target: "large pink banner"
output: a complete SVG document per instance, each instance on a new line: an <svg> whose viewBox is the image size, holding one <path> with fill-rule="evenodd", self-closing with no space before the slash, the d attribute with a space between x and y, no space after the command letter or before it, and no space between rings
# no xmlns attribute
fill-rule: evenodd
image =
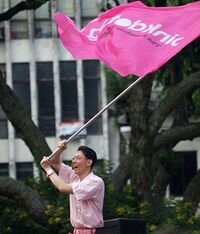
<svg viewBox="0 0 200 234"><path fill-rule="evenodd" d="M75 59L99 59L121 75L124 76L131 74L138 76L143 76L156 70L165 63L189 43L200 35L200 1L181 6L171 7L148 7L138 1L128 4L124 4L107 11L89 23L80 31L70 18L61 13L57 13L54 18L57 25L60 38L65 48L72 54Z"/></svg>

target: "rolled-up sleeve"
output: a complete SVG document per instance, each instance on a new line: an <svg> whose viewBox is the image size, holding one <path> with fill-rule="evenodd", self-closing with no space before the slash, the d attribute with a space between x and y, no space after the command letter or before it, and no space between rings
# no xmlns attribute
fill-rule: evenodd
<svg viewBox="0 0 200 234"><path fill-rule="evenodd" d="M97 194L98 194L98 190L101 191L103 186L104 186L103 181L100 179L92 179L84 181L78 182L74 182L72 183L72 187L73 193L76 199L80 201L81 200L87 200L93 198L94 200Z"/></svg>
<svg viewBox="0 0 200 234"><path fill-rule="evenodd" d="M68 184L72 182L72 180L74 173L71 167L62 163L59 171L59 176L64 182Z"/></svg>

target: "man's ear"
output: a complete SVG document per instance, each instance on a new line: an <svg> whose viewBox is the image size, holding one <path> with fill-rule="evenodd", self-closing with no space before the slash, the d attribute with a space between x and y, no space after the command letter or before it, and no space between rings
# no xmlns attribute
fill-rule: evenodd
<svg viewBox="0 0 200 234"><path fill-rule="evenodd" d="M92 163L92 159L88 159L87 162L87 166L90 167L91 167Z"/></svg>

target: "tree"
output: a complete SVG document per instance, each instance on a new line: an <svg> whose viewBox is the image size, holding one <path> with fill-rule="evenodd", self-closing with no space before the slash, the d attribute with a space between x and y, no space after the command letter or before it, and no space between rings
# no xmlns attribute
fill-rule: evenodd
<svg viewBox="0 0 200 234"><path fill-rule="evenodd" d="M195 51L199 51L198 40L197 40L176 56L162 69L154 74L147 77L125 98L118 103L119 107L125 116L127 123L131 125L131 136L129 153L121 152L123 156L118 167L115 171L113 181L115 189L118 193L122 190L128 179L130 179L134 190L139 197L146 200L151 204L156 214L160 208L162 199L165 195L166 188L169 182L171 177L176 169L169 166L169 161L170 154L166 155L166 152L171 152L174 146L181 140L193 139L199 136L200 125L200 121L192 122L190 120L193 113L188 114L191 103L186 105L191 96L200 86L200 72L198 68L199 60ZM200 184L200 172L198 171L195 177L189 184L185 192L184 198L190 201L197 207L200 197L199 182ZM161 79L162 75L165 79L163 85L168 85L168 89L165 89L165 95L156 106L152 110L151 103L151 97L152 87L156 80ZM173 116L173 121L172 125L169 129L160 131L163 123L169 115ZM119 78L116 82L116 75L109 74L108 82L112 82L112 86L110 92L118 86L120 81ZM157 6L164 6L167 1L151 1ZM114 76L115 81L109 81L110 76ZM133 82L133 76L129 81Z"/></svg>
<svg viewBox="0 0 200 234"><path fill-rule="evenodd" d="M14 127L18 136L24 141L30 150L38 166L42 156L45 155L50 155L51 151L44 137L39 130L30 117L25 111L14 92L6 83L5 79L1 73L0 75L0 104L5 113L6 113L7 117ZM12 198L17 202L22 201L19 203L24 205L23 206L38 223L44 224L46 220L44 212L44 203L41 199L35 192L35 191L24 185L16 180L12 179L8 177L0 178L0 195L6 196ZM15 6L9 9L7 12L0 14L0 22L5 20L9 20L13 16L19 12L23 10L29 9L29 10L38 8L47 1L41 0L34 1L32 0L28 0L26 1L22 1Z"/></svg>
<svg viewBox="0 0 200 234"><path fill-rule="evenodd" d="M129 153L125 154L114 174L114 179L113 183L116 190L121 191L128 179L131 179L133 187L138 196L150 202L157 211L165 192L166 185L168 184L171 173L164 156L162 156L163 151L169 151L181 140L188 139L192 139L200 135L199 131L200 123L190 123L187 118L183 118L179 109L183 110L185 106L182 100L200 87L200 72L195 67L193 62L197 60L194 45L189 47L190 58L194 59L191 64L193 65L190 71L184 72L180 69L176 69L181 56L176 56L172 63L169 63L166 68L170 69L170 75L166 70L162 70L157 73L146 78L126 97L126 103L129 102L128 108L124 108L126 117L132 128L131 136L130 149ZM37 163L39 162L42 155L49 155L51 152L44 138L40 133L30 118L24 111L12 89L6 83L2 75L0 78L0 104L8 118L15 128L17 133L25 142L31 151ZM14 192L23 193L24 205L28 210L32 202L39 207L38 219L44 221L41 215L44 215L44 208L39 197L35 197L35 201L30 201L23 191L28 190L29 194L33 195L35 191L31 191L20 183L21 188L26 189L22 191L16 189L19 185L18 181L7 179L1 179L0 184L4 183L4 186L0 186L0 194L6 195L3 187L8 185L12 182L10 190L10 197L17 200L17 197L13 196ZM166 73L174 85L167 89L165 97L163 97L158 106L153 109L150 108L151 94L154 79L158 78ZM48 0L27 0L21 2L4 13L0 14L0 21L9 20L16 14L21 11L27 9L36 9ZM195 177L188 186L185 195L185 199L190 200L196 205L199 201L199 194L200 172L198 172ZM161 127L164 121L171 113L174 117L172 127L167 130L160 132ZM165 5L167 0L143 1L143 2L160 6ZM120 1L112 1L117 5ZM187 75L187 79L182 78ZM130 81L133 81L133 76Z"/></svg>
<svg viewBox="0 0 200 234"><path fill-rule="evenodd" d="M24 0L26 1L22 1L17 4L9 9L7 11L0 14L0 22L5 21L10 19L15 15L21 11L28 10L34 10L38 8L45 3L49 1L50 0L35 0L37 1L31 0Z"/></svg>
<svg viewBox="0 0 200 234"><path fill-rule="evenodd" d="M130 153L124 156L123 159L114 173L114 184L117 191L121 190L128 179L131 178L134 189L138 195L156 206L155 201L159 206L161 200L164 196L167 184L169 183L171 172L163 162L159 156L163 150L168 151L172 149L180 140L192 139L199 136L200 123L190 123L179 126L174 126L166 130L159 132L164 121L179 104L186 95L200 86L200 72L196 72L186 79L182 81L175 86L171 88L166 96L154 110L149 110L151 89L152 87L152 77L148 77L135 89L133 91L130 95L131 105L129 116L132 129L130 147ZM191 199L195 204L199 202L199 197L195 196L197 200ZM188 199L191 200L188 194ZM199 179L195 182L198 183Z"/></svg>

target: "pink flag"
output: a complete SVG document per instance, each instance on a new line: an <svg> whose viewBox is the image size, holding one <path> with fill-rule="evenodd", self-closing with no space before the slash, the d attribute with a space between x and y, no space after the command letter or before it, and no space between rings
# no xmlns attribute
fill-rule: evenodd
<svg viewBox="0 0 200 234"><path fill-rule="evenodd" d="M73 21L68 17L61 13L55 14L55 21L58 26L58 30L62 43L75 59L99 59L121 75L126 77L129 73L138 76L143 76L156 70L177 53L185 46L200 35L200 1L194 2L186 5L174 7L148 7L138 1L127 4L123 4L103 13L97 18L88 23L82 30L77 29Z"/></svg>

